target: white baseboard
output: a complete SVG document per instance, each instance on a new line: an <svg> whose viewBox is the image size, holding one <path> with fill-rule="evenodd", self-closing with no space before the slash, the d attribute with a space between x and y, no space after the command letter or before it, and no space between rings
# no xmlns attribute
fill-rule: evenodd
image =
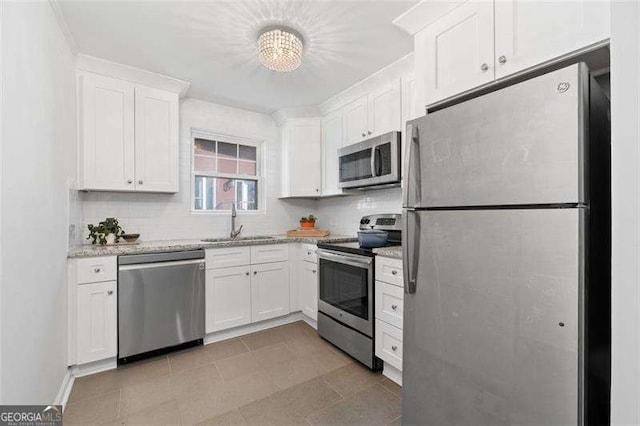
<svg viewBox="0 0 640 426"><path fill-rule="evenodd" d="M112 357L105 360L102 360L80 365L73 366L70 368L71 372L74 377L81 377L117 368L117 361L116 357Z"/></svg>
<svg viewBox="0 0 640 426"><path fill-rule="evenodd" d="M383 375L399 385L402 386L402 371L396 368L385 362L383 364Z"/></svg>
<svg viewBox="0 0 640 426"><path fill-rule="evenodd" d="M304 314L302 314L302 320L310 326L316 330L317 330L317 321Z"/></svg>
<svg viewBox="0 0 640 426"><path fill-rule="evenodd" d="M62 405L63 412L69 398L74 381L74 376L71 371L71 369L67 369L67 371L63 379L60 387L53 404L56 405Z"/></svg>
<svg viewBox="0 0 640 426"><path fill-rule="evenodd" d="M225 340L238 337L260 331L295 322L302 320L305 320L305 315L298 311L285 316L237 327L230 329L208 334L204 339L204 343L208 344Z"/></svg>

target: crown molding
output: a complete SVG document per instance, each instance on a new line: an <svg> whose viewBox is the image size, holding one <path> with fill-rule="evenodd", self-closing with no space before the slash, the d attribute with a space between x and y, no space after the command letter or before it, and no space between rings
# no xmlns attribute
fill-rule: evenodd
<svg viewBox="0 0 640 426"><path fill-rule="evenodd" d="M392 23L411 35L415 34L449 12L466 2L467 1L455 0L423 0L418 3L393 20Z"/></svg>
<svg viewBox="0 0 640 426"><path fill-rule="evenodd" d="M286 121L291 119L310 118L321 118L321 112L319 106L307 106L305 107L291 107L283 108L273 113L272 117L278 126L280 126Z"/></svg>
<svg viewBox="0 0 640 426"><path fill-rule="evenodd" d="M48 0L56 18L58 24L67 42L69 48L74 56L78 54L77 45L68 25L60 6L59 2L56 0Z"/></svg>
<svg viewBox="0 0 640 426"><path fill-rule="evenodd" d="M122 64L79 53L76 57L76 68L81 71L84 71L116 78L176 93L182 98L186 95L190 87L190 82L164 75Z"/></svg>

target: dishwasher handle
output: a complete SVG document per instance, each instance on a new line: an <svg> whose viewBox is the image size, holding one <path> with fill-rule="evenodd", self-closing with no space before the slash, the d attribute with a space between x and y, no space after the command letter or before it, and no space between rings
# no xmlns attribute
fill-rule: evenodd
<svg viewBox="0 0 640 426"><path fill-rule="evenodd" d="M204 250L190 250L188 251L169 252L151 253L141 254L123 255L118 257L118 264L121 265L146 264L152 263L180 261L196 259L204 259L205 255Z"/></svg>
<svg viewBox="0 0 640 426"><path fill-rule="evenodd" d="M119 271L124 271L146 269L156 268L163 267L172 267L176 266L187 265L200 264L199 269L204 270L205 268L205 261L202 259L192 259L194 260L176 261L169 261L163 262L147 263L127 264L118 266Z"/></svg>

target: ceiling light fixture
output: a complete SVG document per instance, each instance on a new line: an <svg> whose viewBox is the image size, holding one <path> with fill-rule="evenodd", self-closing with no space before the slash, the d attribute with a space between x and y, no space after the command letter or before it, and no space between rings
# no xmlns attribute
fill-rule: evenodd
<svg viewBox="0 0 640 426"><path fill-rule="evenodd" d="M273 28L265 28L260 34L258 40L258 57L261 64L271 70L281 72L290 72L295 70L301 65L303 50L303 44L302 37L296 32L289 28L283 27Z"/></svg>

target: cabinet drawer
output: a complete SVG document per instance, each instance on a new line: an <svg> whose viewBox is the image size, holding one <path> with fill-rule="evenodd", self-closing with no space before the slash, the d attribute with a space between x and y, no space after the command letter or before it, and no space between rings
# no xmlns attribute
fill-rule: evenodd
<svg viewBox="0 0 640 426"><path fill-rule="evenodd" d="M246 246L240 247L228 247L216 249L208 249L205 251L206 269L216 269L221 268L241 266L250 264L250 247Z"/></svg>
<svg viewBox="0 0 640 426"><path fill-rule="evenodd" d="M375 317L385 322L398 328L402 329L403 325L403 302L404 292L403 288L385 283L380 281L376 281L375 286Z"/></svg>
<svg viewBox="0 0 640 426"><path fill-rule="evenodd" d="M387 363L400 370L402 369L402 352L403 348L402 341L402 330L391 325L385 323L380 320L376 320L376 326L375 355Z"/></svg>
<svg viewBox="0 0 640 426"><path fill-rule="evenodd" d="M299 259L303 261L317 263L317 256L316 254L317 246L313 244L301 244L299 255Z"/></svg>
<svg viewBox="0 0 640 426"><path fill-rule="evenodd" d="M112 281L117 279L117 256L106 256L104 257L97 257L78 259L76 265L76 282L79 284L93 283L98 282Z"/></svg>
<svg viewBox="0 0 640 426"><path fill-rule="evenodd" d="M272 245L251 246L251 264L258 264L275 262L286 261L288 260L288 256L289 244L270 244Z"/></svg>
<svg viewBox="0 0 640 426"><path fill-rule="evenodd" d="M375 274L376 280L402 287L403 287L403 283L402 260L377 256L375 263Z"/></svg>

